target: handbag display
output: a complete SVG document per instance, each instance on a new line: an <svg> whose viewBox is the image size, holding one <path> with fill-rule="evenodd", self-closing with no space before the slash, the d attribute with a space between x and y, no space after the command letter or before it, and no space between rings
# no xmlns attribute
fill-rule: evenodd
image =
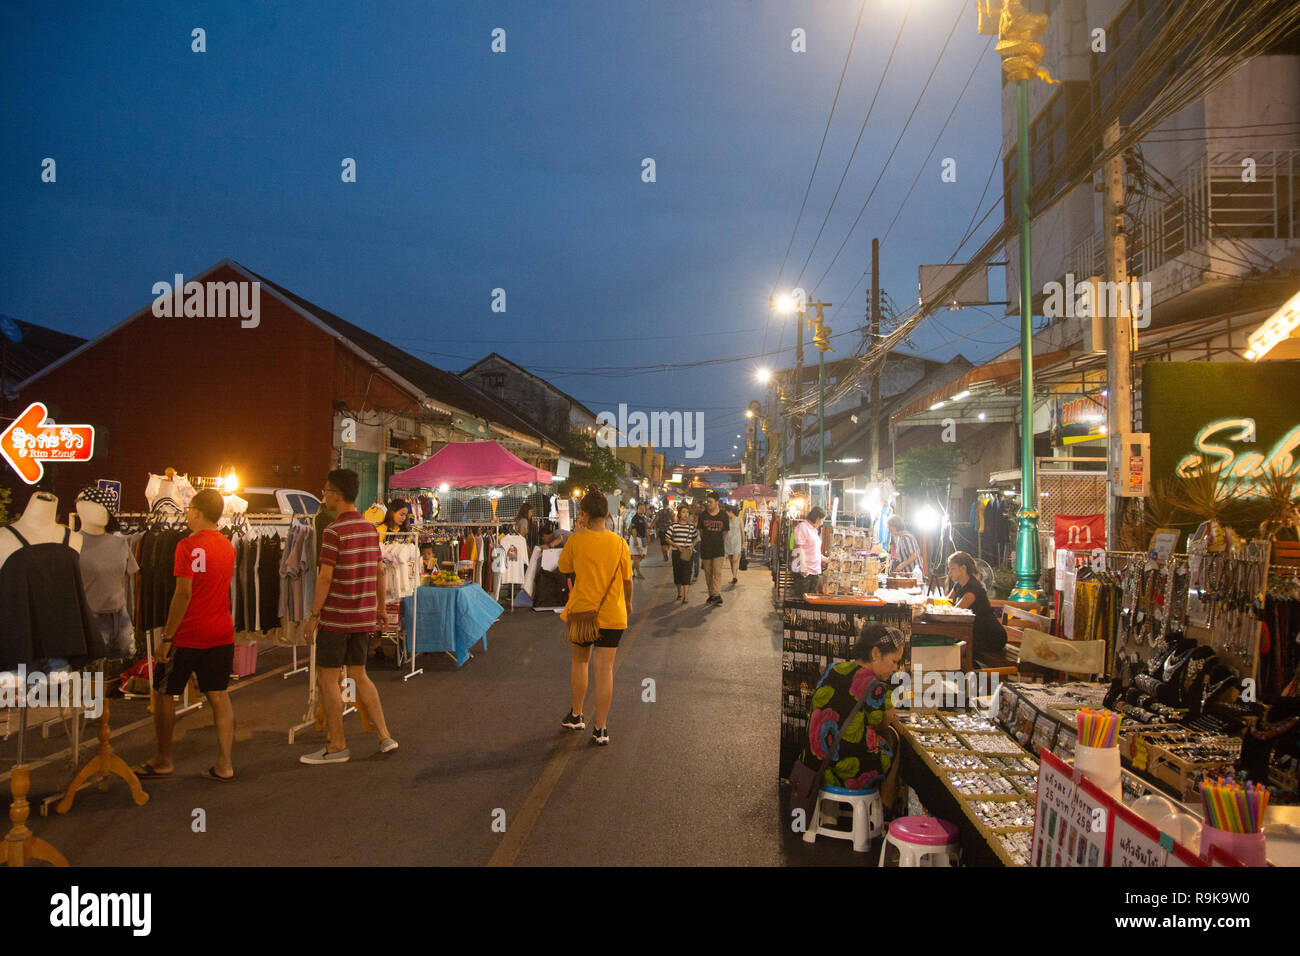
<svg viewBox="0 0 1300 956"><path fill-rule="evenodd" d="M833 742L827 749L827 754L816 771L807 765L801 757L796 759L790 772L791 790L789 808L792 812L797 809L803 810L804 826L811 826L812 814L817 801L821 786L820 782L832 756L837 750L844 731L864 705L865 701L860 699L841 724L840 729Z"/></svg>
<svg viewBox="0 0 1300 956"><path fill-rule="evenodd" d="M599 631L597 622L598 614L614 583L618 576L618 566L616 566L613 576L600 603L595 611L570 613L567 620L567 637L570 643L576 645L583 645L594 644L599 638Z"/></svg>

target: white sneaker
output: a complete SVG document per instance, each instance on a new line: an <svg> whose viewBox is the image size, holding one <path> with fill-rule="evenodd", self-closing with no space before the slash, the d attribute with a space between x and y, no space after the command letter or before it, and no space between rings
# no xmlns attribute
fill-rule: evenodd
<svg viewBox="0 0 1300 956"><path fill-rule="evenodd" d="M347 748L330 754L326 748L300 756L300 763L314 765L339 764L348 762L350 758L350 752Z"/></svg>
<svg viewBox="0 0 1300 956"><path fill-rule="evenodd" d="M399 746L398 742L394 739L390 737L386 737L380 743L380 753L388 753L397 750Z"/></svg>

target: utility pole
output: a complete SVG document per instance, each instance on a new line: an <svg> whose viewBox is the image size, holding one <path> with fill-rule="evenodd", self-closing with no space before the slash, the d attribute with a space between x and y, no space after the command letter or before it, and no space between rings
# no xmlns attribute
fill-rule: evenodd
<svg viewBox="0 0 1300 956"><path fill-rule="evenodd" d="M872 430L869 481L874 481L878 477L880 465L879 447L880 443L880 386L881 362L877 362L872 373L870 397ZM879 238L872 238L872 279L870 323L871 333L870 351L877 349L879 344L880 314Z"/></svg>
<svg viewBox="0 0 1300 956"><path fill-rule="evenodd" d="M1122 152L1106 162L1104 170L1103 219L1106 280L1114 284L1110 288L1121 290L1113 299L1120 314L1107 316L1107 448L1108 468L1107 547L1116 548L1126 502L1120 494L1122 486L1119 474L1123 452L1123 434L1132 430L1131 359L1133 336L1132 303L1128 297L1127 246L1125 228L1124 161ZM1117 119L1109 124L1103 134L1103 148L1108 149L1120 139L1120 126Z"/></svg>

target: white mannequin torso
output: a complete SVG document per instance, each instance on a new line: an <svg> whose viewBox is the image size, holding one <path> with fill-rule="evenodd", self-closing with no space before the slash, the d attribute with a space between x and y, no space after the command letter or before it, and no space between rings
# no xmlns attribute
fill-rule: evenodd
<svg viewBox="0 0 1300 956"><path fill-rule="evenodd" d="M64 534L67 528L56 521L58 498L46 492L36 492L32 496L23 514L12 526L31 545L47 543L62 543ZM0 533L0 567L4 566L5 561L23 545L13 534ZM80 553L83 539L80 533L74 532L69 535L68 545Z"/></svg>

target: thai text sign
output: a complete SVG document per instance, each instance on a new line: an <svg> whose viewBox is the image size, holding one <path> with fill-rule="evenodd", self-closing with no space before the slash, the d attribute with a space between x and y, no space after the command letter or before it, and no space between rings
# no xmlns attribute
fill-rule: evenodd
<svg viewBox="0 0 1300 956"><path fill-rule="evenodd" d="M44 474L43 461L88 461L93 457L94 429L92 425L57 425L47 420L48 410L41 402L35 402L20 414L0 436L0 453L27 484L36 484Z"/></svg>

